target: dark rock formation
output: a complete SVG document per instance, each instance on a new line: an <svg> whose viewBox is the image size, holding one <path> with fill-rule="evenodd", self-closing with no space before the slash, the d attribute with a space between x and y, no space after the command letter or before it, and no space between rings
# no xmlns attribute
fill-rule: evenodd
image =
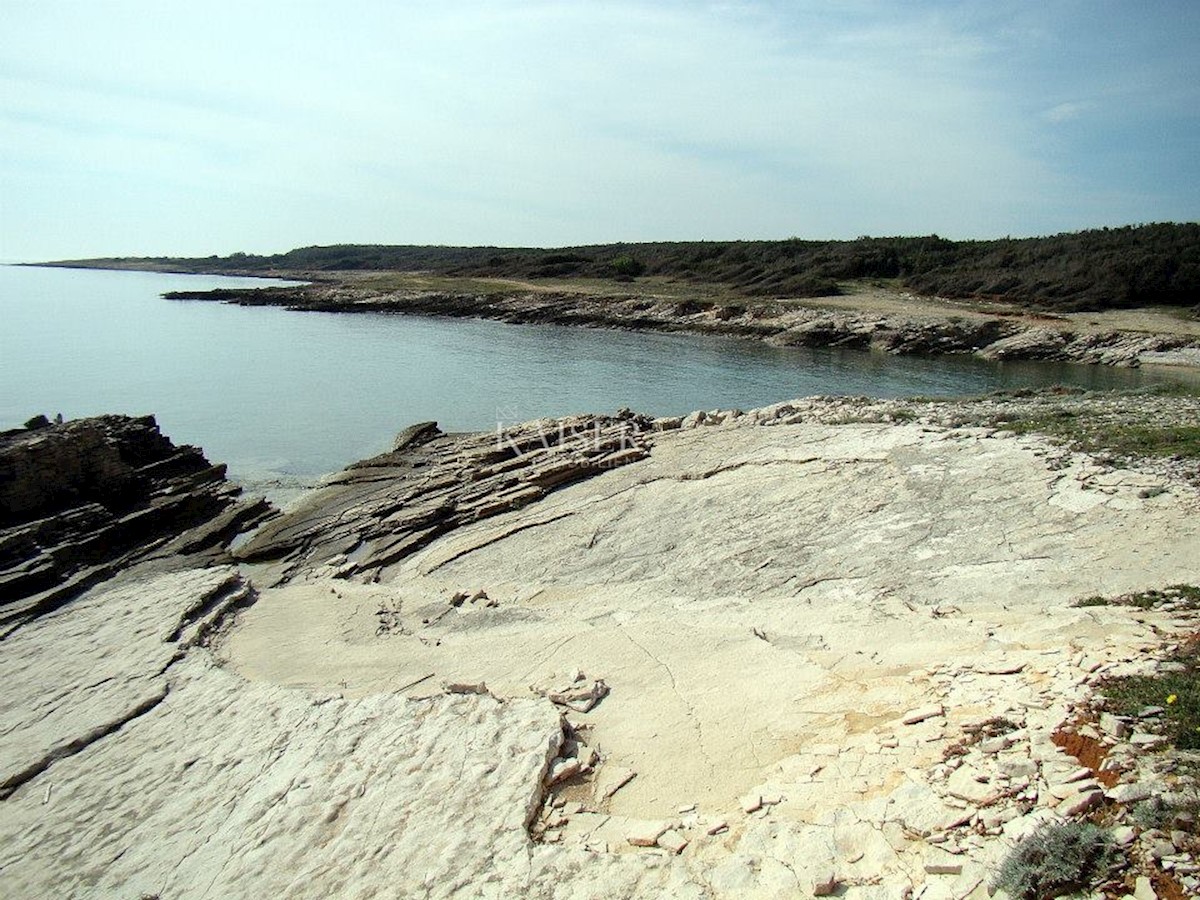
<svg viewBox="0 0 1200 900"><path fill-rule="evenodd" d="M337 577L371 576L458 527L524 506L557 488L646 457L649 453L648 436L653 427L651 420L624 411L616 417L588 415L534 421L492 433L445 435L431 422L414 425L398 435L394 451L351 465L295 509L262 527L235 554L240 560L273 563L277 568L271 576L279 583L322 566L330 566Z"/></svg>
<svg viewBox="0 0 1200 900"><path fill-rule="evenodd" d="M25 619L58 607L88 587L143 558L176 554L214 560L225 558L227 543L236 535L271 515L272 509L262 498L240 499L240 488L225 481L225 466L210 464L197 447L177 447L161 433L153 417L105 416L0 433L0 635Z"/></svg>

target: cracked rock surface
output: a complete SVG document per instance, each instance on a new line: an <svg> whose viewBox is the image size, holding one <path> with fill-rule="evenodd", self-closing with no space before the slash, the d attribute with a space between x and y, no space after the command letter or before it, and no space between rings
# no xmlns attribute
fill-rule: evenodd
<svg viewBox="0 0 1200 900"><path fill-rule="evenodd" d="M319 573L264 594L223 647L233 667L252 678L315 688L343 685L354 693L401 689L433 673L407 692L415 697L438 690L439 680L485 684L499 696L529 696L531 686L575 669L604 680L610 694L575 721L584 722L609 763L637 771L637 778L610 799L605 811L633 817L660 817L690 801L723 814L782 761L812 745L867 732L929 703L921 675L930 662L991 655L1002 661L1006 648L1056 647L1073 638L1104 642L1106 630L1069 605L1081 597L1134 589L1152 579L1166 583L1190 579L1200 546L1192 491L1138 497L1149 475L1091 472L1082 457L1066 468L1049 468L1040 441L911 426L782 424L765 427L746 416L747 424L656 433L651 458L560 490L534 506L458 530L383 572L377 585L328 580ZM481 589L490 601L452 605L447 599Z"/></svg>
<svg viewBox="0 0 1200 900"><path fill-rule="evenodd" d="M26 624L0 643L0 748L0 796L7 795L58 759L81 749L146 712L167 697L169 681L165 671L200 634L206 616L217 616L246 597L247 589L230 568L171 573L156 580L129 579L127 583L87 594L59 613L45 616Z"/></svg>
<svg viewBox="0 0 1200 900"><path fill-rule="evenodd" d="M722 897L985 898L988 876L1014 842L1035 828L1106 804L1110 773L1089 770L1060 741L1102 677L1151 668L1165 641L1194 632L1196 616L1183 609L1075 608L1074 600L1192 580L1200 550L1197 492L1168 473L1103 466L1040 442L987 429L833 422L862 405L811 402L662 422L621 466L565 467L576 474L534 499L460 517L452 529L389 556L352 556L286 516L265 532L283 549L263 566L129 572L0 639L0 778L0 896L259 897ZM440 464L405 467L392 459L355 475L336 516L338 542L403 529L410 507L401 496ZM531 472L515 457L480 461L502 485L505 472ZM1145 734L1123 734L1111 757L1135 759ZM1132 780L1108 791L1122 803L1142 787Z"/></svg>
<svg viewBox="0 0 1200 900"><path fill-rule="evenodd" d="M0 726L5 774L13 791L0 805L0 892L7 896L150 896L177 897L284 896L451 895L465 884L492 880L509 896L544 877L533 864L524 826L540 795L540 778L562 737L557 714L546 701L499 702L490 696L448 697L422 703L391 694L356 700L251 683L215 667L206 649L187 643L189 612L209 608L213 592L236 599L237 574L228 568L175 573L94 590L58 614L44 617L4 642L0 673L6 686Z"/></svg>

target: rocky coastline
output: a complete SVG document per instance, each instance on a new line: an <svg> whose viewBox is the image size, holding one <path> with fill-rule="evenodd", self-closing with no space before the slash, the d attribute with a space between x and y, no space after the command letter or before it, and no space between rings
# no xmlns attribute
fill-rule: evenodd
<svg viewBox="0 0 1200 900"><path fill-rule="evenodd" d="M1063 419L1182 429L1200 427L1200 401L1190 397L1029 392L960 402L811 397L754 410L714 410L658 420L628 412L533 421L494 434L446 435L430 422L404 429L390 452L348 467L283 514L241 493L195 448L173 446L150 418L100 417L0 434L0 556L4 625L0 635L0 894L87 896L741 897L1012 898L997 881L1019 847L1055 828L1094 828L1112 854L1086 887L1095 897L1178 898L1199 893L1200 758L1167 740L1172 700L1127 713L1105 694L1113 680L1168 673L1200 633L1200 605L1182 585L1200 581L1200 473L1191 457L1084 452L1018 425Z"/></svg>
<svg viewBox="0 0 1200 900"><path fill-rule="evenodd" d="M40 416L30 420L26 428L0 433L0 637L32 618L53 611L90 586L155 558L178 565L198 565L230 561L225 549L232 538L267 519L274 512L262 497L242 498L240 488L226 481L224 464L211 464L197 447L175 445L161 433L153 417L132 418L114 415L55 424Z"/></svg>
<svg viewBox="0 0 1200 900"><path fill-rule="evenodd" d="M933 315L829 308L801 301L680 299L636 291L598 294L585 291L538 290L489 293L380 289L350 279L299 286L168 292L168 299L213 301L249 306L277 306L297 311L352 313L381 313L488 319L517 324L548 324L647 331L681 332L755 339L786 347L836 347L901 355L972 354L987 360L1036 360L1130 367L1149 364L1200 367L1200 337L1191 334L1080 327L1065 317L1008 310L1001 314L965 308ZM288 273L288 277L303 278L303 273Z"/></svg>

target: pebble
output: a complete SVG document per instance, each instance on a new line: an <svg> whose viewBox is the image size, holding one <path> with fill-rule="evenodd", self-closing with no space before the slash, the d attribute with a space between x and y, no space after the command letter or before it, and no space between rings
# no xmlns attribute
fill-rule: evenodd
<svg viewBox="0 0 1200 900"><path fill-rule="evenodd" d="M552 765L547 777L547 784L552 785L570 778L579 773L582 767L579 759L573 757L565 759L557 759Z"/></svg>
<svg viewBox="0 0 1200 900"><path fill-rule="evenodd" d="M836 893L839 887L839 880L834 872L816 878L813 882L811 891L813 896L818 897L832 896Z"/></svg>
<svg viewBox="0 0 1200 900"><path fill-rule="evenodd" d="M489 693L486 683L482 682L450 682L445 684L445 691L452 694L485 694Z"/></svg>
<svg viewBox="0 0 1200 900"><path fill-rule="evenodd" d="M1060 813L1068 818L1086 812L1099 805L1103 799L1103 793L1099 790L1082 791L1077 797L1065 799L1059 807Z"/></svg>
<svg viewBox="0 0 1200 900"><path fill-rule="evenodd" d="M1099 720L1099 724L1102 731L1118 740L1122 740L1128 737L1130 733L1130 728L1126 722L1111 713L1101 713Z"/></svg>
<svg viewBox="0 0 1200 900"><path fill-rule="evenodd" d="M1118 803L1127 805L1148 799L1152 794L1151 786L1144 782L1134 782L1136 783L1120 784L1105 792L1108 798Z"/></svg>
<svg viewBox="0 0 1200 900"><path fill-rule="evenodd" d="M1161 735L1146 733L1137 733L1129 741L1135 748L1148 749L1154 748L1160 746L1165 743L1165 739Z"/></svg>
<svg viewBox="0 0 1200 900"><path fill-rule="evenodd" d="M924 872L931 875L960 875L963 870L963 861L943 851L939 851L927 857L924 863ZM950 853L955 852L953 848Z"/></svg>
<svg viewBox="0 0 1200 900"><path fill-rule="evenodd" d="M1136 829L1131 826L1123 825L1112 829L1110 833L1113 841L1117 846L1122 848L1131 846L1137 838L1137 834Z"/></svg>
<svg viewBox="0 0 1200 900"><path fill-rule="evenodd" d="M629 844L640 847L656 847L659 839L667 830L667 824L660 821L646 821L634 823L630 830L626 835L626 839Z"/></svg>
<svg viewBox="0 0 1200 900"><path fill-rule="evenodd" d="M689 842L678 831L672 830L668 830L659 836L656 842L658 846L673 854L680 854Z"/></svg>
<svg viewBox="0 0 1200 900"><path fill-rule="evenodd" d="M601 768L600 773L596 780L596 791L602 801L610 798L619 790L630 782L637 775L634 770L606 764Z"/></svg>
<svg viewBox="0 0 1200 900"><path fill-rule="evenodd" d="M1159 839L1152 842L1148 849L1148 853L1152 858L1157 859L1173 855L1175 851L1175 846L1171 841Z"/></svg>
<svg viewBox="0 0 1200 900"><path fill-rule="evenodd" d="M996 676L1017 674L1024 670L1026 663L1022 662L1009 661L996 663L979 667L975 670L983 674L992 675Z"/></svg>
<svg viewBox="0 0 1200 900"><path fill-rule="evenodd" d="M985 754L995 754L1001 752L1011 746L1013 741L1006 735L984 740L980 742L979 747L980 751Z"/></svg>

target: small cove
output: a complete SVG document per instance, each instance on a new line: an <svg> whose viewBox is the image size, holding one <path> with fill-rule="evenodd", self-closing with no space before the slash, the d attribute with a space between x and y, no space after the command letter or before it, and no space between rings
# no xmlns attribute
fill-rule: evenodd
<svg viewBox="0 0 1200 900"><path fill-rule="evenodd" d="M447 431L494 429L498 423L626 407L658 415L684 414L694 409L753 407L805 395L952 396L1062 383L1097 389L1139 387L1165 377L1147 372L1051 363L990 363L967 357L899 357L832 349L787 349L723 338L371 314L296 313L277 308L163 300L162 292L268 284L264 280L148 273L0 266L0 428L15 427L37 412L72 417L112 412L156 415L164 432L177 442L201 445L211 460L229 463L231 477L245 483L303 484L388 447L394 434L412 422L435 419Z"/></svg>

